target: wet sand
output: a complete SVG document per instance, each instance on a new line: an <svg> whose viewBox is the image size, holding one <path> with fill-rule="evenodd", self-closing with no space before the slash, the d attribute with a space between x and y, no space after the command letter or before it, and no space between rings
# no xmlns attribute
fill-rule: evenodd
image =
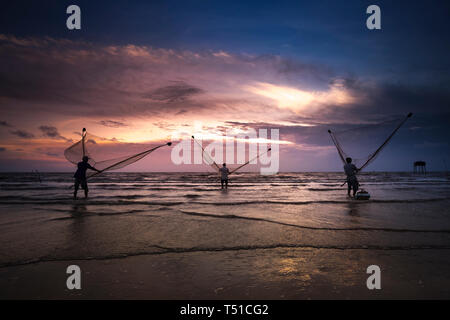
<svg viewBox="0 0 450 320"><path fill-rule="evenodd" d="M437 299L450 299L450 256L448 250L423 249L419 250L323 249L311 248L274 248L237 250L184 252L142 255L114 259L57 261L42 262L4 268L0 269L0 299L6 299ZM72 264L80 266L82 273L81 290L67 290L66 285L66 267ZM381 267L381 290L368 290L366 286L366 268L375 262Z"/></svg>

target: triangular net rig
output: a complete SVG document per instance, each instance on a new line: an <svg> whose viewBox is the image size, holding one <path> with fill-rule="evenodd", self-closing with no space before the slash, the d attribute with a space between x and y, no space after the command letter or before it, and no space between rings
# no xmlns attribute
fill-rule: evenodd
<svg viewBox="0 0 450 320"><path fill-rule="evenodd" d="M345 164L348 157L352 158L352 163L361 171L374 161L380 153L388 144L397 132L412 115L410 112L406 117L362 126L358 126L339 131L328 131L342 161Z"/></svg>
<svg viewBox="0 0 450 320"><path fill-rule="evenodd" d="M202 154L203 162L209 166L211 171L218 173L222 165L217 164L212 157L203 147L201 143L192 135L191 137L194 142L195 143L201 148L202 152ZM268 153L272 150L269 147L267 150L260 153L256 156L241 164L237 166L231 167L227 165L228 169L229 167L230 173L228 174L232 174L236 172L242 168L248 165L253 163L259 158L263 155Z"/></svg>
<svg viewBox="0 0 450 320"><path fill-rule="evenodd" d="M84 156L88 156L88 163L95 168L103 172L117 170L125 167L145 157L154 151L162 147L171 145L171 142L151 147L136 143L127 143L118 141L114 139L110 139L99 137L87 132L86 128L83 128L81 140L75 143L64 151L64 155L68 161L76 165L82 160ZM100 173L88 169L86 176L89 178L97 175Z"/></svg>

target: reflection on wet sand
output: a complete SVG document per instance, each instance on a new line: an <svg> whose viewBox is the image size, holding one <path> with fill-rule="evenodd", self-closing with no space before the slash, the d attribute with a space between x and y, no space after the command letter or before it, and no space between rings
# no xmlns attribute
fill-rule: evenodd
<svg viewBox="0 0 450 320"><path fill-rule="evenodd" d="M71 216L75 218L76 217L82 216L82 215L87 213L87 211L86 204L83 202L76 202L71 206L71 210L68 212L72 215Z"/></svg>
<svg viewBox="0 0 450 320"><path fill-rule="evenodd" d="M352 216L353 217L360 217L359 208L359 204L356 203L352 201L350 203L349 201L347 205L348 207L348 215ZM356 219L352 219L352 222L359 221Z"/></svg>

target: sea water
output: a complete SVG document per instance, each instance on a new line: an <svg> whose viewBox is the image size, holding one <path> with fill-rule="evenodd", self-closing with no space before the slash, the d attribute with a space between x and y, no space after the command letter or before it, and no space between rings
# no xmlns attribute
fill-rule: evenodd
<svg viewBox="0 0 450 320"><path fill-rule="evenodd" d="M450 248L450 178L443 172L417 176L409 173L364 173L360 175L361 187L372 193L369 201L357 201L347 197L343 173L281 173L271 176L264 176L254 173L239 173L231 176L228 190L221 190L217 175L206 173L106 173L89 181L89 199L85 200L83 190L79 191L78 200L73 200L72 173L2 173L0 179L0 265L5 266L40 261L68 259L90 259L170 252L207 251L286 247L392 249L425 248Z"/></svg>

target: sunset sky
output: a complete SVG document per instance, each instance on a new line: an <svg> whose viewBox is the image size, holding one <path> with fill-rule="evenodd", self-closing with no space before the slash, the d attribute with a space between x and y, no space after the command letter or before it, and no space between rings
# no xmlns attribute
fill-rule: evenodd
<svg viewBox="0 0 450 320"><path fill-rule="evenodd" d="M374 1L246 1L186 0L182 1L15 1L2 5L0 15L0 171L68 171L74 168L64 157L63 151L78 139L83 126L95 135L124 142L153 145L171 140L174 134L188 137L192 134L220 135L227 130L244 131L248 128L278 128L280 132L280 171L336 171L343 167L326 130L377 122L414 112L414 117L407 123L380 156L368 169L411 171L414 160L426 160L430 170L445 170L450 164L449 130L450 116L449 1L375 1L381 8L382 30L366 29L366 8ZM165 148L134 165L129 170L158 171L183 171L170 162L170 148ZM82 18L81 30L68 30L66 8L72 4L80 5Z"/></svg>

